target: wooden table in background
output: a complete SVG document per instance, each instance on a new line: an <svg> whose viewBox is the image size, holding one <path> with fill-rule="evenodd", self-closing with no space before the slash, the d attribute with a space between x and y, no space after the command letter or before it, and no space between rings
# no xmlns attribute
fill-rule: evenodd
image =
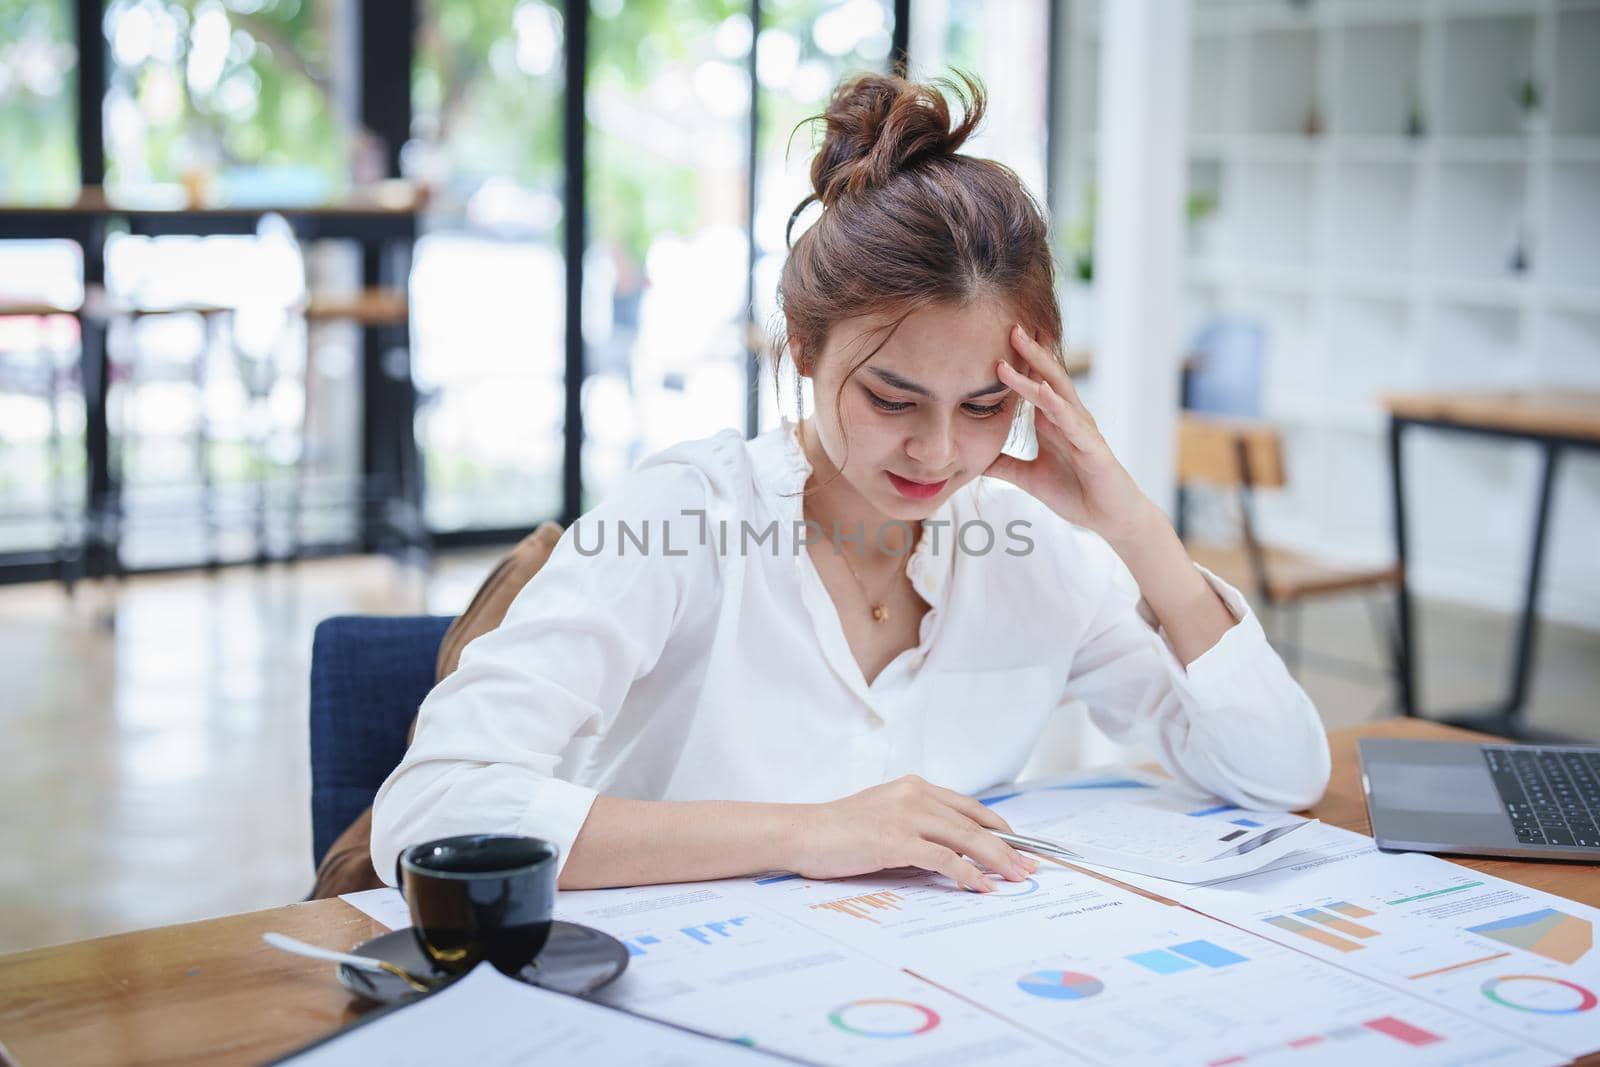
<svg viewBox="0 0 1600 1067"><path fill-rule="evenodd" d="M360 1011L336 980L330 965L284 954L261 943L260 934L274 929L328 947L348 948L386 929L337 898L69 944L0 957L0 1056L19 1066L70 1064L80 1067L165 1063L256 1064L308 1043L355 1019ZM1309 813L1326 822L1363 833L1370 831L1359 775L1357 739L1370 736L1464 739L1483 736L1419 720L1396 719L1330 733L1334 767L1328 793ZM1600 907L1600 879L1591 865L1464 858L1465 866ZM1600 1065L1600 1054L1579 1062Z"/></svg>
<svg viewBox="0 0 1600 1067"><path fill-rule="evenodd" d="M1408 543L1401 441L1405 431L1416 427L1535 444L1541 452L1541 473L1520 615L1513 641L1513 670L1507 696L1483 711L1447 716L1455 724L1520 738L1537 739L1520 720L1533 664L1537 623L1537 603L1555 475L1561 455L1570 449L1600 450L1600 392L1577 389L1546 388L1523 390L1388 393L1381 400L1388 413L1392 503L1397 562L1400 572L1398 591L1401 708L1407 715L1419 714L1416 686L1416 647L1412 607L1407 583ZM1500 501L1474 502L1486 508Z"/></svg>

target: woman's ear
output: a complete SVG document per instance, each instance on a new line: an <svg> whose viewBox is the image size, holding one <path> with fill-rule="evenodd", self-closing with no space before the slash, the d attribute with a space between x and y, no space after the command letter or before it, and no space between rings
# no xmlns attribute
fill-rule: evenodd
<svg viewBox="0 0 1600 1067"><path fill-rule="evenodd" d="M806 348L796 341L790 340L789 345L790 355L799 376L803 378L811 378L813 371L810 357Z"/></svg>

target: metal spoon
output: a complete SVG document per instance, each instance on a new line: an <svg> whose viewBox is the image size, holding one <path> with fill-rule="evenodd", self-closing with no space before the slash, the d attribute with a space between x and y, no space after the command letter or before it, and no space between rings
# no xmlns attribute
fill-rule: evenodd
<svg viewBox="0 0 1600 1067"><path fill-rule="evenodd" d="M262 935L263 942L277 949L306 957L344 964L369 972L387 973L401 979L417 992L429 992L436 983L429 979L417 976L386 960L337 951L310 944L280 933L267 932Z"/></svg>

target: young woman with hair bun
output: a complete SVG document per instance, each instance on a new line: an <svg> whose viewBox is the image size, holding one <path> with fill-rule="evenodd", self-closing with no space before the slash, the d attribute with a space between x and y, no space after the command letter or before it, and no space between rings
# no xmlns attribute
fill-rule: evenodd
<svg viewBox="0 0 1600 1067"><path fill-rule="evenodd" d="M749 441L731 429L654 454L566 534L498 628L474 641L422 706L414 743L374 803L374 867L387 873L402 846L454 833L499 831L538 835L559 845L563 889L712 879L780 869L822 879L916 865L983 893L995 876L1020 880L1036 864L988 832L1008 827L971 795L1017 775L1051 716L1082 700L1094 724L1117 741L1146 741L1178 780L1249 807L1297 809L1320 797L1330 769L1326 739L1314 707L1274 653L1241 595L1191 561L1161 509L1144 496L1110 451L1065 371L1046 218L1009 168L959 151L984 115L984 92L973 79L925 84L871 74L838 85L821 120L825 129L780 283L781 344L812 389L815 409ZM1001 450L1032 421L1038 456L1024 460ZM794 237L801 213L820 205L814 222Z"/></svg>

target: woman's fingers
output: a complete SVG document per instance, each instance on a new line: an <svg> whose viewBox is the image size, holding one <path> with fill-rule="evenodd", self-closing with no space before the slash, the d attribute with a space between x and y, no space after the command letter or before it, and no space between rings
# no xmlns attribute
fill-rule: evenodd
<svg viewBox="0 0 1600 1067"><path fill-rule="evenodd" d="M989 892L992 888L988 879L980 869L960 855L956 850L933 841L924 841L912 859L916 866L944 875L960 887L977 892Z"/></svg>
<svg viewBox="0 0 1600 1067"><path fill-rule="evenodd" d="M1035 868L1008 844L963 816L952 816L932 835L932 839L965 855L981 865L1012 881L1022 881Z"/></svg>
<svg viewBox="0 0 1600 1067"><path fill-rule="evenodd" d="M1060 430L1068 442L1080 448L1090 447L1093 440L1094 427L1085 410L1069 403L1044 380L1027 377L1002 361L997 363L997 373L1001 381L1044 414L1048 424ZM1036 425L1036 432L1047 433L1047 427Z"/></svg>
<svg viewBox="0 0 1600 1067"><path fill-rule="evenodd" d="M1083 404L1070 375L1050 351L1036 341L1019 325L1014 325L1012 332L1012 345L1022 356L1035 373L1049 385L1052 391L1062 398L1068 406L1093 421Z"/></svg>
<svg viewBox="0 0 1600 1067"><path fill-rule="evenodd" d="M1008 822L976 798L942 786L932 786L935 796L958 812L984 827L1005 832L1014 832Z"/></svg>
<svg viewBox="0 0 1600 1067"><path fill-rule="evenodd" d="M934 799L942 805L942 832L932 838L967 855L1006 877L1019 880L1038 867L1036 862L1026 857L989 831L993 830L1012 831L1008 823L972 797L938 786L930 786Z"/></svg>
<svg viewBox="0 0 1600 1067"><path fill-rule="evenodd" d="M1012 346L1025 360L1035 373L1051 385L1054 391L1073 402L1078 402L1076 390L1067 371L1047 348L1036 341L1021 325L1017 324L1012 327Z"/></svg>

